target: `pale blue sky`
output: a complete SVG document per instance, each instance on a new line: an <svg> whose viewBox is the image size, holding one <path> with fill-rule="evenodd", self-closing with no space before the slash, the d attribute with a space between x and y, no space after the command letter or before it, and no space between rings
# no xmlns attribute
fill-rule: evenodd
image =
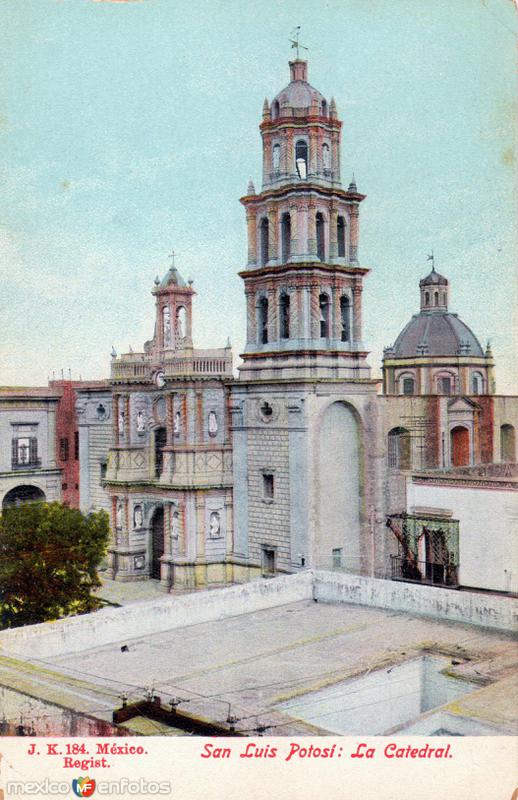
<svg viewBox="0 0 518 800"><path fill-rule="evenodd" d="M372 269L364 290L365 339L377 374L383 346L391 343L419 305L418 280L427 272L426 253L433 247L438 270L451 280L451 305L484 343L490 337L497 362L498 390L518 392L516 359L517 303L513 126L515 113L514 54L515 9L511 0L261 0L143 0L131 3L85 0L0 0L0 258L2 334L1 384L40 384L61 367L91 379L108 376L111 344L119 351L139 349L153 332L154 306L150 291L156 273L164 274L172 247L178 254L177 267L195 282L195 344L222 347L229 335L238 354L245 341L245 303L238 271L246 265L245 213L238 201L251 177L260 186L261 150L258 128L264 96L271 98L288 82L289 35L294 25L302 25L302 41L309 46L309 80L328 97L334 95L343 122L342 176L346 185L354 169L359 189L368 195L361 209L360 260Z"/></svg>

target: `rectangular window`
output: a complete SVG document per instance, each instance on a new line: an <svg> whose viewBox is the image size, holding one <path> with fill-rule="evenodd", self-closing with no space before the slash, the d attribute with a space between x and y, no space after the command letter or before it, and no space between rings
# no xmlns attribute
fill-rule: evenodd
<svg viewBox="0 0 518 800"><path fill-rule="evenodd" d="M273 474L263 473L263 493L264 499L273 500L274 496L274 478Z"/></svg>
<svg viewBox="0 0 518 800"><path fill-rule="evenodd" d="M263 548L262 553L262 574L266 577L275 575L275 551L272 549Z"/></svg>
<svg viewBox="0 0 518 800"><path fill-rule="evenodd" d="M337 548L332 550L332 563L333 569L337 569L342 567L342 548Z"/></svg>
<svg viewBox="0 0 518 800"><path fill-rule="evenodd" d="M75 430L74 435L74 458L75 460L79 460L79 432Z"/></svg>
<svg viewBox="0 0 518 800"><path fill-rule="evenodd" d="M451 379L448 377L441 377L440 380L440 393L444 395L450 395L451 393Z"/></svg>
<svg viewBox="0 0 518 800"><path fill-rule="evenodd" d="M20 437L12 439L12 468L29 467L36 467L40 465L38 457L37 437Z"/></svg>
<svg viewBox="0 0 518 800"><path fill-rule="evenodd" d="M106 479L107 469L107 463L105 462L101 462L100 467L100 479L101 483Z"/></svg>
<svg viewBox="0 0 518 800"><path fill-rule="evenodd" d="M68 438L60 438L59 447L59 454L60 460L64 462L68 460L69 454L69 443Z"/></svg>

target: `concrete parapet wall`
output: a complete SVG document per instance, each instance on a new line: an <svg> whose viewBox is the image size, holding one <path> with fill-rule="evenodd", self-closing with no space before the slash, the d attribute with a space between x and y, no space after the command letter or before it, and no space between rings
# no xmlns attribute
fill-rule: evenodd
<svg viewBox="0 0 518 800"><path fill-rule="evenodd" d="M314 597L321 602L356 604L389 609L415 615L420 615L508 631L516 631L518 627L518 600L513 597L497 596L484 593L468 592L403 582L375 579L351 574L318 571L314 572Z"/></svg>
<svg viewBox="0 0 518 800"><path fill-rule="evenodd" d="M120 608L102 609L93 613L57 621L13 629L0 632L0 654L47 658L126 641L165 631L237 616L314 598L321 602L370 606L506 631L518 630L518 601L514 598L363 577L346 573L308 570L302 573L265 580L260 579L226 588L195 592L183 595L170 595L150 601L134 603Z"/></svg>
<svg viewBox="0 0 518 800"><path fill-rule="evenodd" d="M226 588L195 592L183 595L170 595L151 601L136 603L119 608L102 609L90 614L0 632L0 654L19 654L42 658L75 652L173 629L250 613L311 598L313 579L312 573L308 571L297 575L284 576L266 580L262 579Z"/></svg>

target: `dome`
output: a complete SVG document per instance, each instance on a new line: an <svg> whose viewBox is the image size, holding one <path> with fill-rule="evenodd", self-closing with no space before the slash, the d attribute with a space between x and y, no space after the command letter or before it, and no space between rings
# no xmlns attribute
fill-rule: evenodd
<svg viewBox="0 0 518 800"><path fill-rule="evenodd" d="M325 109L326 103L324 96L307 82L307 62L300 60L290 62L291 80L287 87L277 94L272 102L271 108L273 118L277 117L275 111L277 103L278 104L280 116L283 116L283 109L287 108L296 109L307 109L316 104L321 110L323 103Z"/></svg>
<svg viewBox="0 0 518 800"><path fill-rule="evenodd" d="M162 280L160 284L160 288L165 288L171 285L176 285L183 288L187 288L187 284L178 271L175 267L171 267L168 271L165 276Z"/></svg>
<svg viewBox="0 0 518 800"><path fill-rule="evenodd" d="M448 280L443 276L438 273L433 269L427 276L420 281L420 287L431 285L443 285L448 286Z"/></svg>
<svg viewBox="0 0 518 800"><path fill-rule="evenodd" d="M468 356L483 357L484 353L476 337L467 325L459 319L457 315L449 312L424 312L414 315L399 335L394 345L391 349L391 358L410 358L422 356ZM446 279L436 273L434 274L447 283Z"/></svg>

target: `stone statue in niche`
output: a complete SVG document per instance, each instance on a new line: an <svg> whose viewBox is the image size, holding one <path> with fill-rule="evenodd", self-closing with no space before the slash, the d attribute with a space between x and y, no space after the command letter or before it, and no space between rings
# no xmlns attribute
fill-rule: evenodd
<svg viewBox="0 0 518 800"><path fill-rule="evenodd" d="M328 145L327 144L323 144L322 151L322 156L323 166L325 170L329 170L330 168L330 150Z"/></svg>
<svg viewBox="0 0 518 800"><path fill-rule="evenodd" d="M96 412L97 418L100 422L106 418L106 409L105 407L102 403L97 406Z"/></svg>
<svg viewBox="0 0 518 800"><path fill-rule="evenodd" d="M143 513L142 506L139 504L134 506L134 528L139 529L143 527Z"/></svg>
<svg viewBox="0 0 518 800"><path fill-rule="evenodd" d="M171 538L175 540L179 539L180 527L180 523L179 512L176 510L174 510L171 515L171 523L170 530Z"/></svg>
<svg viewBox="0 0 518 800"><path fill-rule="evenodd" d="M221 534L221 529L220 516L218 512L213 512L210 514L209 527L209 534L210 538L219 538Z"/></svg>
<svg viewBox="0 0 518 800"><path fill-rule="evenodd" d="M138 433L142 433L145 432L145 425L146 421L144 412L140 409L137 413L136 418L136 428Z"/></svg>
<svg viewBox="0 0 518 800"><path fill-rule="evenodd" d="M217 416L215 412L211 410L208 416L208 432L210 436L215 437L218 431L218 427Z"/></svg>
<svg viewBox="0 0 518 800"><path fill-rule="evenodd" d="M274 145L272 155L272 167L275 172L279 171L280 167L280 158L281 154L280 145Z"/></svg>
<svg viewBox="0 0 518 800"><path fill-rule="evenodd" d="M121 530L123 526L123 502L119 498L116 505L116 529Z"/></svg>
<svg viewBox="0 0 518 800"><path fill-rule="evenodd" d="M176 330L178 339L183 339L186 335L186 311L183 306L178 309L176 319Z"/></svg>
<svg viewBox="0 0 518 800"><path fill-rule="evenodd" d="M163 336L164 346L166 347L171 345L171 315L169 307L163 307Z"/></svg>
<svg viewBox="0 0 518 800"><path fill-rule="evenodd" d="M119 410L118 421L118 429L120 434L124 436L125 430L125 414L123 410Z"/></svg>
<svg viewBox="0 0 518 800"><path fill-rule="evenodd" d="M173 428L175 436L180 434L181 426L181 414L178 410L174 416L174 423Z"/></svg>

